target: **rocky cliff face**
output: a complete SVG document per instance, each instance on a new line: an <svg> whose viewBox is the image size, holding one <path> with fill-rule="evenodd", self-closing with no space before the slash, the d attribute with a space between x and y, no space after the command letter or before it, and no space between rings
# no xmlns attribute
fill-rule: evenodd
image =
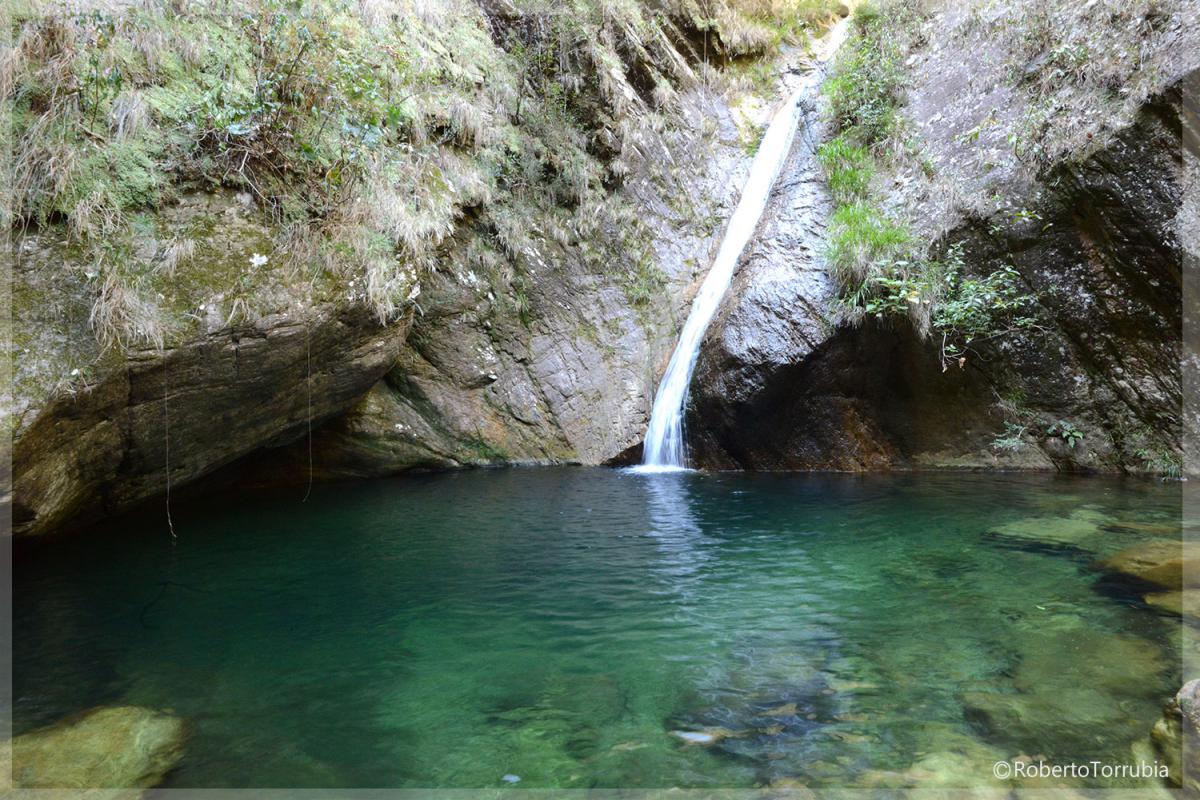
<svg viewBox="0 0 1200 800"><path fill-rule="evenodd" d="M98 353L89 329L85 296L56 277L43 286L46 264L71 257L60 244L33 234L16 251L23 293L16 308L17 325L30 335L17 369L14 510L14 532L34 535L110 515L258 453L250 465L233 467L240 479L274 482L307 479L311 443L312 475L318 479L389 474L407 469L497 463L598 463L637 443L644 430L660 363L669 353L685 299L719 230L708 221L724 215L747 161L727 108L713 106L720 127L700 171L686 186L704 200L702 220L696 220L697 206L674 207L650 184L629 189L656 234L649 246L652 270L646 287L630 287L626 264L601 272L566 246L549 245L540 253L521 305L495 295L489 285L451 269L431 276L418 307L397 322L382 326L364 306L332 299L315 305L291 302L283 289L268 310L240 323L189 302L196 330L159 349L148 344L119 355ZM211 249L232 260L248 259L263 233L262 225L225 227ZM237 200L215 198L203 207L219 216L253 217ZM76 298L63 306L42 296Z"/></svg>
<svg viewBox="0 0 1200 800"><path fill-rule="evenodd" d="M316 197L323 220L283 223L296 209L270 204L250 171L246 192L197 179L221 154L166 152L181 163L138 161L162 191L134 198L121 154L135 145L157 156L160 139L180 133L179 103L144 109L136 127L125 126L126 97L109 98L89 116L113 115L112 131L82 137L76 147L100 164L79 179L100 180L109 200L133 205L98 209L34 180L23 195L56 205L41 218L29 209L13 247L14 392L5 416L13 432L13 523L20 536L77 527L199 480L273 482L388 474L405 469L500 463L602 462L638 442L691 285L702 272L750 159L745 147L769 109L736 105L771 89L700 63L691 48L689 15L646 21L637 5L612 14L587 5L597 41L576 41L569 58L554 61L560 18L540 17L540 8L466 0L404 18L372 19L331 5L363 54L331 47L335 58L374 58L370 31L391 30L443 81L426 106L397 108L397 131L375 131L385 142L349 197ZM161 26L162 60L182 52L193 72L163 70L161 62L118 47L105 58L128 59L153 102L186 90L213 63L186 42L186 25L206 30L204 13L176 14L151 5L119 33L134 37L142 25ZM94 21L68 15L25 23L20 78L34 120L47 74L79 55ZM264 136L279 115L251 113L225 139ZM23 151L49 147L34 125L19 132ZM755 55L775 47L771 29L755 24ZM276 147L271 176L301 164ZM282 26L308 24L271 7L271 19ZM319 78L321 52L301 72ZM289 125L308 126L302 107ZM443 40L476 50L452 53ZM174 186L158 170L179 170ZM332 130L317 119L314 137ZM215 33L201 49L221 46ZM68 113L56 125L78 124Z"/></svg>
<svg viewBox="0 0 1200 800"><path fill-rule="evenodd" d="M943 371L936 342L921 339L907 323L871 319L859 326L838 324L833 290L823 279L821 214L806 209L829 203L810 155L802 152L735 284L701 354L688 422L698 463L722 467L862 470L895 467L1043 468L1170 472L1179 466L1182 389L1180 368L1183 237L1177 217L1184 197L1181 140L1182 76L1192 69L1194 57L1174 48L1197 37L1197 20L1183 14L1155 22L1157 50L1146 57L1166 74L1167 88L1075 137L1087 143L1035 161L1015 157L1004 121L1020 115L1002 104L1023 101L998 66L1005 61L976 34L942 35L971 14L955 8L934 16L908 58L911 86L903 110L920 141L924 172L901 165L889 177L889 204L940 250L958 242L971 273L982 275L1007 264L1016 268L1024 288L1037 298L1037 330L978 343L963 364ZM1063 89L1063 107L1079 106L1081 89ZM1071 442L1057 422L1083 436Z"/></svg>
<svg viewBox="0 0 1200 800"><path fill-rule="evenodd" d="M405 320L384 328L366 308L324 297L300 296L284 265L262 264L252 288L255 314L245 314L229 294L214 290L212 283L225 284L223 272L241 270L268 240L270 221L232 193L218 192L189 196L139 232L137 251L161 273L169 270L162 253L186 235L188 255L169 265L175 292L132 304L118 296L113 305L145 315L136 321L144 335L152 323L168 331L157 344L140 338L122 349L102 348L93 333L96 323L88 289L90 264L53 227L27 232L14 246L14 318L16 357L9 418L13 427L13 524L16 534L40 534L106 516L190 482L269 443L288 441L346 408L371 387L395 361L408 327Z"/></svg>
<svg viewBox="0 0 1200 800"><path fill-rule="evenodd" d="M642 277L650 286L633 286L620 263L598 271L574 249L550 243L537 257L521 310L506 306L482 286L473 286L444 273L427 285L411 331L393 368L349 413L319 431L314 440L314 470L319 477L338 478L389 474L409 469L509 463L601 463L638 444L646 428L654 390L683 318L686 302L718 241L720 228L711 221L727 217L750 159L738 146L738 130L726 106L711 103L704 112L718 127L691 165L697 170L673 190L692 198L683 208L658 186L646 182L631 191L650 234L643 257L653 271ZM278 456L297 470L307 462L306 447L302 444Z"/></svg>

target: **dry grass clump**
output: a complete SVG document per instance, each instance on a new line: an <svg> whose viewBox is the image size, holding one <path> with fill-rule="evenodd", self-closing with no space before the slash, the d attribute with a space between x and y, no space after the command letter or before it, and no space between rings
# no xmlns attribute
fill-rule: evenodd
<svg viewBox="0 0 1200 800"><path fill-rule="evenodd" d="M703 47L706 51L703 57L725 60L765 55L783 43L796 43L808 35L826 26L835 18L841 2L834 0L672 0L671 5L673 13L704 34Z"/></svg>
<svg viewBox="0 0 1200 800"><path fill-rule="evenodd" d="M155 305L148 301L125 281L118 270L106 271L99 283L98 292L90 313L89 325L102 345L107 347L114 346L146 345L162 349L164 342L164 332L159 312Z"/></svg>
<svg viewBox="0 0 1200 800"><path fill-rule="evenodd" d="M162 251L161 258L156 268L168 277L174 277L176 271L181 265L185 265L195 256L196 244L195 240L187 238L175 238L170 241Z"/></svg>
<svg viewBox="0 0 1200 800"><path fill-rule="evenodd" d="M115 98L109 113L109 128L112 136L117 139L125 139L135 136L150 123L150 108L142 96L135 91L126 91Z"/></svg>

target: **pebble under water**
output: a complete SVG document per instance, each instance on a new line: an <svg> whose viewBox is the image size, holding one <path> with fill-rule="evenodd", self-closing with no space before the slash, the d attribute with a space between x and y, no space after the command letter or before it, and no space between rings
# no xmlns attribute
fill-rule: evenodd
<svg viewBox="0 0 1200 800"><path fill-rule="evenodd" d="M672 473L647 476L597 467L487 470L315 487L308 501L280 493L176 507L173 544L160 509L72 537L17 546L15 557L14 732L20 733L96 705L131 704L171 710L191 726L184 759L167 784L178 787L671 787L994 785L992 762L1026 753L1065 764L1096 759L1128 764L1180 680L1179 620L1158 614L1091 567L1098 558L1149 538L1177 538L1181 495L1177 484L1025 475L926 474L879 476Z"/></svg>

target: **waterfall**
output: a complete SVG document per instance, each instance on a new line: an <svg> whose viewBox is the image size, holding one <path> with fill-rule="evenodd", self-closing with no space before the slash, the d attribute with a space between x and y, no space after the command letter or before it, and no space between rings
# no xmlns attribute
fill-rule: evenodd
<svg viewBox="0 0 1200 800"><path fill-rule="evenodd" d="M807 81L792 93L773 117L754 157L748 177L737 205L729 221L717 254L693 302L678 342L656 393L644 446L642 471L667 471L687 468L684 440L683 417L691 379L703 337L729 286L741 254L755 232L781 168L791 149L801 112L802 96L814 87Z"/></svg>
<svg viewBox="0 0 1200 800"><path fill-rule="evenodd" d="M815 43L812 53L814 68L790 95L773 117L760 143L738 203L729 221L715 259L692 304L682 332L655 396L643 451L643 464L635 469L644 472L687 470L683 420L692 375L704 335L731 283L738 261L757 228L783 165L789 155L802 113L810 113L815 105L811 98L818 91L825 65L848 35L848 19L843 19Z"/></svg>

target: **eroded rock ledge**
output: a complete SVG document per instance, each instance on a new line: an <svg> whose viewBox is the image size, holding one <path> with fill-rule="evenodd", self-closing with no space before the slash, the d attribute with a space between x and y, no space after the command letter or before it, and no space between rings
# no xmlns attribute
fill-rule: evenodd
<svg viewBox="0 0 1200 800"><path fill-rule="evenodd" d="M113 514L166 491L169 482L178 487L264 446L296 438L306 431L311 418L315 425L346 408L369 389L395 361L407 329L403 323L382 328L366 309L322 306L301 315L277 314L262 318L252 325L227 328L163 352L148 350L132 354L121 369L109 373L98 382L52 400L17 439L14 451L14 529L17 534L35 534Z"/></svg>

